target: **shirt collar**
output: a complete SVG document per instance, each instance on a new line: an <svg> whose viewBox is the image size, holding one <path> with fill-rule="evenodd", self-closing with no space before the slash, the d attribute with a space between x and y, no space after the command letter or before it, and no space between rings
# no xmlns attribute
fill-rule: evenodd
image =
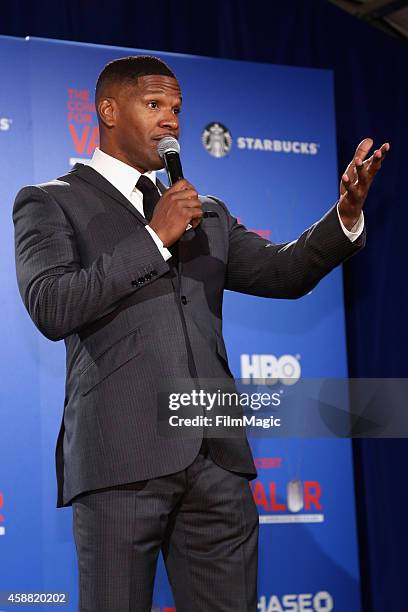
<svg viewBox="0 0 408 612"><path fill-rule="evenodd" d="M129 199L141 174L138 170L110 155L104 152L97 147L94 152L93 156L88 165L98 172L127 198ZM150 179L156 185L156 171L149 171L143 174Z"/></svg>

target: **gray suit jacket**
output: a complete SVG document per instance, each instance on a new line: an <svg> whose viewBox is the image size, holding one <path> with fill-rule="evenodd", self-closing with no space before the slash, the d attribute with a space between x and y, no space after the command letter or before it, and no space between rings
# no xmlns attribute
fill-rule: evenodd
<svg viewBox="0 0 408 612"><path fill-rule="evenodd" d="M160 476L182 470L193 461L200 447L201 439L160 438L157 431L157 381L161 379L221 378L231 376L222 335L222 302L224 289L266 297L297 298L310 291L322 277L364 245L365 232L354 244L346 237L340 226L335 206L319 221L305 231L298 240L285 244L274 244L245 229L216 197L201 197L205 217L197 229L187 231L179 241L179 266L175 268L170 260L165 262L144 226L147 222L124 196L94 169L78 163L69 174L51 182L23 188L17 195L13 210L17 280L22 299L34 323L45 336L54 341L64 339L66 347L66 381L64 411L56 449L58 492L57 507L71 505L72 499L81 492ZM243 473L252 478L257 475L246 437L239 439L210 439L210 450L213 460L226 469Z"/></svg>

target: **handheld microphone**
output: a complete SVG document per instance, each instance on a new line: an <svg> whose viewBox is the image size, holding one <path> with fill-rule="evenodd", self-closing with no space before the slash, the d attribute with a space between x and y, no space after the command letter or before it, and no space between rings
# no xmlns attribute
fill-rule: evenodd
<svg viewBox="0 0 408 612"><path fill-rule="evenodd" d="M157 149L159 155L164 161L170 186L171 186L178 181L184 178L180 158L180 145L176 138L170 136L166 136L159 141ZM192 228L191 222L186 226L186 231Z"/></svg>
<svg viewBox="0 0 408 612"><path fill-rule="evenodd" d="M164 136L159 142L157 148L159 156L163 159L169 180L169 185L171 186L176 182L184 178L180 158L180 146L176 138L169 136Z"/></svg>

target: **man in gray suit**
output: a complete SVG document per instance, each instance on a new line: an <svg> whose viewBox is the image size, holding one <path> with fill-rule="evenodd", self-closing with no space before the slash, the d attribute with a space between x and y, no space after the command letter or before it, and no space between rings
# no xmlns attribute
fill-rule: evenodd
<svg viewBox="0 0 408 612"><path fill-rule="evenodd" d="M149 611L158 554L162 549L178 612L256 612L258 514L247 481L257 476L246 437L203 440L201 429L194 438L161 437L157 430L157 381L231 378L221 327L223 289L268 297L295 299L310 291L320 279L364 245L365 233L361 210L371 182L390 146L386 143L364 162L373 141L364 139L342 178L339 202L294 242L276 245L245 229L216 197L201 197L186 179L166 190L154 173L164 165L156 149L163 136L179 136L180 87L173 72L156 57L131 57L113 61L104 68L97 82L96 100L101 142L88 166L77 164L68 175L41 185L25 187L17 195L13 211L18 285L26 308L39 330L53 342L64 338L67 354L64 412L56 450L58 489L57 507L72 505L80 584L80 610L100 612Z"/></svg>

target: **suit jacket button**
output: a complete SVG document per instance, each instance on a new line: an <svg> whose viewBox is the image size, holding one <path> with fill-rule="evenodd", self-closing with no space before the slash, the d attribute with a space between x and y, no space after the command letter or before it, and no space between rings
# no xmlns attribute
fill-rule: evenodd
<svg viewBox="0 0 408 612"><path fill-rule="evenodd" d="M188 302L187 298L185 298L187 297L183 295L182 297L181 295L181 303L184 305L186 305Z"/></svg>

